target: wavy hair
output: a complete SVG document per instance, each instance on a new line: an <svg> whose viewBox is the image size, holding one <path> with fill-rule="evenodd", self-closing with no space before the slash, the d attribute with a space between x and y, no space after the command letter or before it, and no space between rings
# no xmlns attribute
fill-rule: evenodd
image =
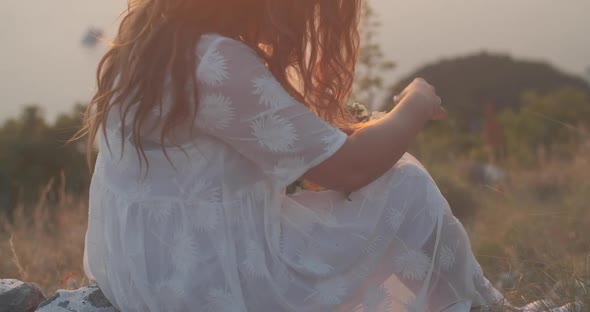
<svg viewBox="0 0 590 312"><path fill-rule="evenodd" d="M243 42L257 51L275 77L289 93L325 120L346 131L354 127L345 105L350 95L355 65L358 54L359 36L357 30L361 0L130 0L121 22L117 36L98 65L97 76L97 90L89 105L84 117L85 121L79 136L88 135L88 150L92 150L94 142L101 128L105 131L109 111L116 107L120 110L122 123L129 126L137 154L147 161L141 140L148 115L156 109L161 109L164 92L171 92L172 105L170 111L159 120L161 146L166 154L165 142L174 144L173 131L180 125L194 123L198 106L198 96L195 48L201 36L206 33L217 33ZM171 78L171 90L165 90L165 79L168 74Z"/></svg>

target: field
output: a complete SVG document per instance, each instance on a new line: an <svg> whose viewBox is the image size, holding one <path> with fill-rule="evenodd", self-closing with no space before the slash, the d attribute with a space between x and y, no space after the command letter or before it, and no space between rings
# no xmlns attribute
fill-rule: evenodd
<svg viewBox="0 0 590 312"><path fill-rule="evenodd" d="M553 299L558 304L578 300L590 307L590 182L588 178L590 171L590 143L582 146L574 158L568 161L544 161L539 168L524 170L509 170L505 181L497 185L478 185L467 181L461 161L452 164L425 160L425 164L437 181L451 203L458 203L453 208L465 224L471 237L474 251L490 280L500 288L513 304L519 305L543 298ZM64 190L55 205L42 200L29 210L21 206L16 210L13 223L4 222L0 231L0 278L15 278L38 283L47 296L57 289L76 288L87 283L82 270L83 243L86 226L87 211L86 200L69 195Z"/></svg>

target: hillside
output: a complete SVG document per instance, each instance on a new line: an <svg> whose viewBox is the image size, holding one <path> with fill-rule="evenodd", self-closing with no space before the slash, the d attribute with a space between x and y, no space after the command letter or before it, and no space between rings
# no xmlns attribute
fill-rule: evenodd
<svg viewBox="0 0 590 312"><path fill-rule="evenodd" d="M537 91L541 96L565 86L576 87L590 94L590 85L581 78L564 73L547 63L515 59L507 55L482 53L455 58L442 60L434 64L427 65L410 74L394 86L392 94L397 94L416 77L422 77L434 85L449 111L461 125L465 129L477 130L481 127L483 116L483 108L486 103L494 104L499 111L509 107L517 110L520 97L525 91ZM385 109L391 109L391 103L388 99L384 105Z"/></svg>

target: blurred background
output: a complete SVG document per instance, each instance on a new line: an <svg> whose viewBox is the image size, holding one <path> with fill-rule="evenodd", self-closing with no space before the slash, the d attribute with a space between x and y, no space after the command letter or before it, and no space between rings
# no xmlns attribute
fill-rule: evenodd
<svg viewBox="0 0 590 312"><path fill-rule="evenodd" d="M455 213L467 227L477 256L491 281L517 304L551 296L555 301L586 300L590 304L590 41L590 0L517 0L474 1L456 0L372 0L365 2L361 28L362 48L352 100L366 105L369 112L392 109L391 97L400 92L414 77L423 77L436 87L450 113L448 120L430 124L410 150L430 171ZM0 158L0 278L17 278L39 283L47 294L59 288L74 288L87 283L80 268L87 213L86 200L89 176L85 163L84 142L65 143L80 126L80 115L94 91L96 65L107 47L103 38L112 39L117 28L117 18L127 6L124 0L79 1L69 0L36 1L1 0L0 8Z"/></svg>

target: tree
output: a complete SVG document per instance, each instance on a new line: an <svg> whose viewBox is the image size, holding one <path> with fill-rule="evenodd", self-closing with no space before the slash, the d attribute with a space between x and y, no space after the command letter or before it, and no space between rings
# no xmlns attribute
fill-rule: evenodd
<svg viewBox="0 0 590 312"><path fill-rule="evenodd" d="M359 58L356 66L355 79L353 87L353 100L371 107L377 106L376 97L383 90L383 76L395 68L395 64L386 60L380 46L376 41L376 37L381 24L377 18L376 14L367 0L362 3L362 12L359 32L361 39Z"/></svg>
<svg viewBox="0 0 590 312"><path fill-rule="evenodd" d="M39 192L44 187L51 181L55 182L50 195L58 192L58 186L63 182L66 186L66 190L73 194L83 194L87 189L90 177L85 161L85 150L81 147L85 142L67 143L74 133L80 129L82 105L76 105L72 112L60 115L52 125L45 120L42 110L38 107L33 105L25 107L20 116L17 118L6 121L0 128L0 184L0 209L9 209L13 207L17 200L26 205L37 201Z"/></svg>

